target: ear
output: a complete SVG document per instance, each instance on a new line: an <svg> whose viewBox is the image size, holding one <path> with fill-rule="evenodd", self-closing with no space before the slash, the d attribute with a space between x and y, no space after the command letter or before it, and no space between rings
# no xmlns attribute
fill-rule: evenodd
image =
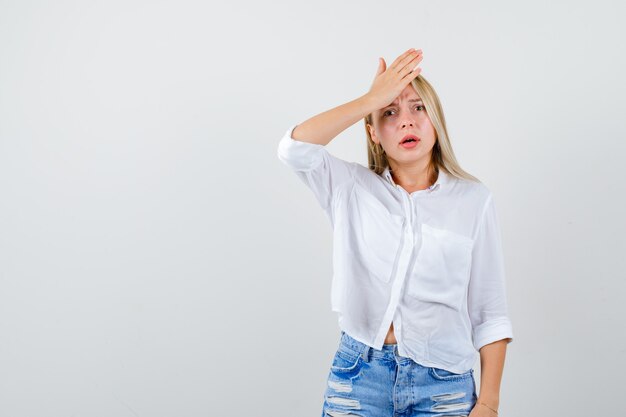
<svg viewBox="0 0 626 417"><path fill-rule="evenodd" d="M368 123L367 126L370 136L375 144L379 144L378 138L376 136L375 130L373 126L372 125Z"/></svg>

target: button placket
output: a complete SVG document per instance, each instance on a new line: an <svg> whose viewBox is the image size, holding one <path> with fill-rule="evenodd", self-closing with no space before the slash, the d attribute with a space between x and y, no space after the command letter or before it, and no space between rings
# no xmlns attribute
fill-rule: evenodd
<svg viewBox="0 0 626 417"><path fill-rule="evenodd" d="M401 192L403 203L403 210L405 214L405 217L407 221L407 230L410 234L411 239L410 241L412 245L414 243L413 224L413 206L411 197L409 193L397 184L395 185L399 192ZM408 199L408 204L406 203Z"/></svg>
<svg viewBox="0 0 626 417"><path fill-rule="evenodd" d="M410 206L409 211L410 209L410 214L411 218L410 223L411 241L412 247L415 243L414 220L414 209L413 200L411 196L412 195L408 195Z"/></svg>

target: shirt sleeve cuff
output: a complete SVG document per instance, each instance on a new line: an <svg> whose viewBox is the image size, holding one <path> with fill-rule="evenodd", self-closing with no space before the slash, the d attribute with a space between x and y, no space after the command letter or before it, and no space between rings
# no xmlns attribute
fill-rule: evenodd
<svg viewBox="0 0 626 417"><path fill-rule="evenodd" d="M326 150L324 145L306 142L293 139L291 135L297 124L290 126L279 143L277 153L279 159L288 166L293 169L299 171L306 171L315 168L322 160L322 153Z"/></svg>
<svg viewBox="0 0 626 417"><path fill-rule="evenodd" d="M503 339L510 339L506 342L510 344L513 340L512 326L510 320L506 317L500 317L502 318L493 319L485 322L474 328L472 332L473 334L474 346L478 352L484 345Z"/></svg>

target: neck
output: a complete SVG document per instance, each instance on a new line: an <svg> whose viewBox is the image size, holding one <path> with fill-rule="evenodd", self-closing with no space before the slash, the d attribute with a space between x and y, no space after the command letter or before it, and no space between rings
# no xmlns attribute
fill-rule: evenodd
<svg viewBox="0 0 626 417"><path fill-rule="evenodd" d="M406 189L417 190L427 189L435 183L438 177L438 173L433 166L429 167L418 167L414 166L410 167L394 166L396 167L390 166L390 172L395 183Z"/></svg>

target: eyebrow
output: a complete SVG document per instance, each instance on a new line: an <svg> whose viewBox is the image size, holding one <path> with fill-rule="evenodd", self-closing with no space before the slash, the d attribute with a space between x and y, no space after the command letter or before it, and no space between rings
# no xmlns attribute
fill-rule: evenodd
<svg viewBox="0 0 626 417"><path fill-rule="evenodd" d="M411 99L407 101L410 103L419 102L423 102L421 98L417 98L419 99ZM394 101L394 102L387 106L383 107L383 109L389 107L396 105L397 105L397 101Z"/></svg>

